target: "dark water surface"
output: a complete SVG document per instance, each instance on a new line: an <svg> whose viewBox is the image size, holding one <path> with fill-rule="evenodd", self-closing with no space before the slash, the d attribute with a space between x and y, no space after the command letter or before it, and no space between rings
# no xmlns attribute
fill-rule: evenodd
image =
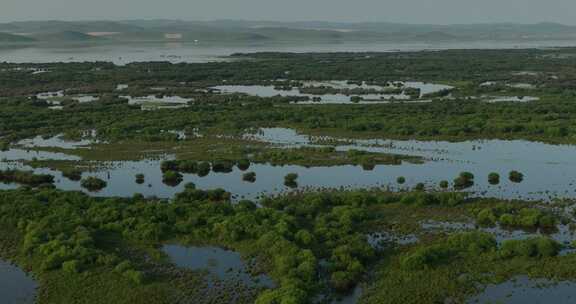
<svg viewBox="0 0 576 304"><path fill-rule="evenodd" d="M35 281L29 277L26 273L19 268L7 262L0 259L0 303L5 304L25 304L34 303L37 285Z"/></svg>

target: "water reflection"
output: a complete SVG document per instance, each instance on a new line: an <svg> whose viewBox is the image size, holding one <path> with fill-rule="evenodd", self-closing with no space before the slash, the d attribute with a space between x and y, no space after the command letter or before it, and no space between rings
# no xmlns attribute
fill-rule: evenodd
<svg viewBox="0 0 576 304"><path fill-rule="evenodd" d="M240 281L249 286L256 286L274 288L274 283L268 276L264 275L253 276L249 272L248 268L237 252L216 247L186 247L178 245L165 245L162 249L169 257L172 263L178 266L194 270L207 270L213 276L219 280L235 280Z"/></svg>
<svg viewBox="0 0 576 304"><path fill-rule="evenodd" d="M316 97L322 98L318 102L311 101L311 103L352 103L352 96L360 96L364 102L358 102L367 104L374 103L387 103L395 101L414 102L429 102L432 100L426 100L418 99L430 94L454 88L451 86L437 84L418 82L397 82L391 83L385 86L375 85L370 85L363 82L362 84L351 84L344 81L327 81L323 82L315 81L304 81L302 88L294 87L290 89L279 89L273 86L259 85L225 85L212 87L226 94L235 93L239 93L262 97L272 97L276 96L291 97L306 97L311 100ZM382 93L361 94L363 95L353 94L315 94L305 93L300 90L303 88L318 88L320 87L327 87L335 89L366 89L375 90ZM408 95L404 91L400 93L384 93L388 90L401 89L408 89L418 89L420 93L415 96ZM298 102L301 103L310 103L308 102Z"/></svg>
<svg viewBox="0 0 576 304"><path fill-rule="evenodd" d="M241 177L245 172L235 168L229 173L211 173L204 177L192 174L184 174L182 183L173 187L163 184L160 168L161 160L125 161L99 162L99 172L86 173L82 176L96 176L108 182L108 187L92 195L107 196L130 196L135 193L168 198L183 190L186 183L193 182L200 189L223 188L241 198L255 199L264 194L276 194L293 190L284 185L284 178L289 172L298 174L298 191L310 189L343 189L385 187L391 190L409 189L420 183L424 183L427 189L439 189L438 183L443 180L451 181L462 171L472 172L475 176L474 185L466 190L477 196L493 197L509 199L550 200L557 198L574 198L576 193L573 186L576 182L576 146L566 145L552 145L526 141L480 140L455 143L442 141L386 140L351 140L301 135L290 129L270 128L246 135L245 139L264 141L283 147L308 146L320 142L333 142L337 150L342 151L353 149L382 153L420 156L428 161L420 164L404 162L399 165L378 165L368 172L360 166L349 165L328 167L274 166L267 164L252 164L250 168L257 175L255 183L244 182ZM13 149L6 152L0 152L0 159L7 160L0 163L0 167L31 169L13 161L25 159L59 159L78 160L78 157L57 153L41 152ZM34 170L38 173L51 174L56 177L56 186L66 190L81 190L79 183L63 178L60 172L43 168ZM514 183L508 180L508 173L513 170L524 173L523 183ZM490 172L498 172L501 177L499 185L490 185L487 177ZM138 185L134 178L138 174L145 174L146 182ZM396 181L399 176L405 177L406 182L400 186Z"/></svg>
<svg viewBox="0 0 576 304"><path fill-rule="evenodd" d="M92 138L86 138L79 140L65 140L63 133L55 136L51 137L36 136L36 137L29 139L25 139L18 142L17 145L25 148L44 147L56 147L66 149L85 148L93 144L99 143L101 142Z"/></svg>

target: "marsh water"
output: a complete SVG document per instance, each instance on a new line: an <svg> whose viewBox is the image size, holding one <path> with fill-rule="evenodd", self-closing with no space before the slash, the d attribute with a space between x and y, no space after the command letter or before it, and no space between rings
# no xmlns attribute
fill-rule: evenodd
<svg viewBox="0 0 576 304"><path fill-rule="evenodd" d="M576 302L576 283L567 281L559 282L554 282L543 279L530 279L524 276L520 276L501 284L486 286L485 290L467 301L468 304L500 303L515 304L543 304L547 303L562 304L570 304Z"/></svg>
<svg viewBox="0 0 576 304"><path fill-rule="evenodd" d="M396 101L413 102L429 102L432 100L423 100L419 99L427 94L434 93L444 90L452 89L452 86L431 83L415 82L399 82L397 87L390 85L386 86L368 85L364 83L360 85L356 84L349 84L345 81L333 81L325 82L310 81L302 83L304 87L328 87L338 89L373 89L382 93L378 93L359 95L363 100L359 102L368 104L373 103L388 103ZM283 96L284 97L308 97L311 101L314 97L322 99L317 102L306 101L298 103L352 103L351 99L354 94L350 95L340 94L312 94L302 93L299 87L294 87L288 90L282 89L278 89L273 86L259 85L223 85L212 88L225 94L236 93L240 93L254 96L265 97ZM393 89L396 88L411 88L420 90L420 95L415 99L403 92L399 94L393 94L385 93L387 89Z"/></svg>
<svg viewBox="0 0 576 304"><path fill-rule="evenodd" d="M29 304L34 302L37 285L35 281L19 268L1 259L0 260L0 302L4 304Z"/></svg>
<svg viewBox="0 0 576 304"><path fill-rule="evenodd" d="M284 176L289 173L299 174L297 190L308 189L343 189L385 187L395 190L409 189L419 183L424 183L428 189L439 189L438 185L441 180L451 181L462 171L472 172L475 176L474 185L466 190L476 196L534 200L551 200L555 198L576 198L576 145L554 145L527 141L483 140L459 142L398 140L365 140L336 141L336 149L342 151L353 149L384 153L420 156L424 158L424 163L403 162L399 165L376 165L373 170L364 170L361 166L349 165L322 167L307 167L294 165L278 166L267 164L252 164L248 170L256 173L256 181L252 183L241 180L244 172L236 168L230 173L211 173L203 178L193 174L183 174L183 182L174 187L163 184L160 168L161 159L154 159L138 161L115 161L99 163L100 171L87 173L83 176L96 176L108 181L108 187L92 194L98 196L130 196L135 193L166 198L184 190L185 183L192 182L200 189L223 188L239 198L254 199L267 194L276 194L294 190L283 185ZM245 135L245 139L265 142L282 147L315 146L317 142L330 141L330 137L316 137L299 134L292 129L268 128ZM6 152L0 152L0 168L15 168L32 169L15 160L24 159L62 159L77 160L81 158L61 153L40 152L21 149L13 149ZM63 178L60 172L45 168L40 168L33 171L55 175L57 187L66 190L81 190L80 183ZM524 180L518 184L509 180L508 173L514 169L524 174ZM497 172L501 176L499 185L489 185L487 177L490 172ZM135 183L135 174L145 174L145 184ZM406 184L398 185L396 179L400 176L406 177ZM1 189L12 188L17 186L0 184ZM163 159L171 159L172 155L165 155Z"/></svg>
<svg viewBox="0 0 576 304"><path fill-rule="evenodd" d="M271 288L275 286L272 280L267 275L251 275L248 267L237 252L216 247L203 247L193 246L187 247L179 245L165 245L162 250L176 266L193 270L208 271L210 275L219 280L230 280L239 281L249 286L258 286Z"/></svg>

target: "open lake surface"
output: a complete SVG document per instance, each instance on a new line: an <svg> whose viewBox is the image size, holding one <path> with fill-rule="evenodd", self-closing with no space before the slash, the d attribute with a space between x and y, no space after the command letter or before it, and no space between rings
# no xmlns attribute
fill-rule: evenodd
<svg viewBox="0 0 576 304"><path fill-rule="evenodd" d="M244 43L214 43L204 42L196 43L174 42L170 43L90 44L27 45L7 45L0 47L0 62L27 63L102 61L113 62L119 66L133 62L158 61L167 61L175 63L186 62L190 63L220 61L226 56L236 53L271 52L380 52L434 50L453 49L497 49L557 47L574 46L574 41L519 41L513 42L481 41L479 42L421 42L403 43L399 42L377 43L355 42L331 43L299 43L295 42L273 43L250 42Z"/></svg>

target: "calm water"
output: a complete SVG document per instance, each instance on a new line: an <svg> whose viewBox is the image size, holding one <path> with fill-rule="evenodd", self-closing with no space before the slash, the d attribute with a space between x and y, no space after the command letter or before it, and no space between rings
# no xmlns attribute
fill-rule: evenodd
<svg viewBox="0 0 576 304"><path fill-rule="evenodd" d="M276 96L293 97L307 97L311 99L315 97L321 97L321 102L298 102L301 103L351 103L351 96L360 96L367 101L359 102L368 104L373 103L388 103L394 100L417 102L429 102L432 100L413 100L409 95L403 94L365 94L361 95L329 94L318 95L301 93L299 88L295 87L290 90L281 90L277 89L273 86L257 85L224 85L212 88L219 90L224 94L239 93L262 97L272 97ZM331 81L329 82L304 82L304 87L316 87L323 86L341 89L354 89L358 88L367 89L374 89L380 91L394 87L390 86L383 86L347 84L345 81ZM404 88L416 88L421 90L420 98L425 94L433 93L448 89L452 89L452 86L437 84L418 82L402 82Z"/></svg>
<svg viewBox="0 0 576 304"><path fill-rule="evenodd" d="M532 280L524 276L520 276L510 281L496 285L490 285L480 294L467 301L468 304L473 304L478 303L482 304L486 303L529 304L546 304L550 303L559 304L571 304L576 302L576 284L573 282L564 282L554 283L550 281L542 279L538 279Z"/></svg>
<svg viewBox="0 0 576 304"><path fill-rule="evenodd" d="M274 284L270 278L265 275L252 276L238 252L227 250L217 247L186 247L178 245L165 245L162 250L167 254L170 259L176 266L196 270L207 270L211 275L220 280L238 280L250 286L259 286L273 288Z"/></svg>
<svg viewBox="0 0 576 304"><path fill-rule="evenodd" d="M26 273L17 267L0 259L0 302L4 304L23 304L34 303L35 294L37 285L35 281L30 278Z"/></svg>
<svg viewBox="0 0 576 304"><path fill-rule="evenodd" d="M476 176L474 186L466 190L477 196L536 200L535 199L549 200L555 198L576 198L576 145L553 145L524 141L483 140L454 143L437 141L356 140L337 146L337 150L357 149L375 152L422 156L427 160L422 164L404 162L400 165L380 165L368 172L360 166L349 165L328 167L274 166L267 164L252 164L248 171L256 172L256 181L252 183L242 181L243 171L236 168L230 173L211 173L203 178L192 174L184 174L184 181L174 188L163 184L159 160L153 160L100 163L106 169L92 173L84 173L84 177L91 175L108 181L108 187L92 195L105 196L130 196L135 193L168 198L183 190L185 182L193 182L201 189L223 188L241 198L255 199L262 194L276 194L293 190L283 185L284 175L297 172L299 189L388 187L392 190L408 189L421 182L426 184L428 189L438 189L439 182L443 180L451 181L462 171L470 171ZM330 137L309 137L288 129L271 128L245 137L250 139L273 143L281 147L307 146L319 141L327 141ZM23 150L11 150L7 152L0 152L0 159L12 160L23 159L79 159L60 153L34 152ZM57 187L67 190L80 190L80 183L63 178L60 172L38 168L35 172L55 175ZM516 184L508 180L508 172L516 170L524 174L524 181ZM489 185L487 177L490 172L498 172L501 176L499 185ZM2 161L0 168L27 168L15 161ZM144 173L147 179L143 185L135 184L135 174ZM403 175L406 179L405 185L397 185L396 178ZM15 185L0 185L0 189L13 188Z"/></svg>
<svg viewBox="0 0 576 304"><path fill-rule="evenodd" d="M122 65L132 62L152 61L189 62L206 62L223 60L223 57L235 53L270 52L377 52L455 49L500 49L523 48L538 48L568 46L574 46L574 41L550 41L510 42L481 41L479 42L448 42L426 43L352 43L322 44L307 43L303 45L295 43L237 43L233 44L195 43L139 43L119 45L115 44L100 44L84 45L80 44L43 46L6 46L0 47L0 62L29 63L60 62L107 61Z"/></svg>

